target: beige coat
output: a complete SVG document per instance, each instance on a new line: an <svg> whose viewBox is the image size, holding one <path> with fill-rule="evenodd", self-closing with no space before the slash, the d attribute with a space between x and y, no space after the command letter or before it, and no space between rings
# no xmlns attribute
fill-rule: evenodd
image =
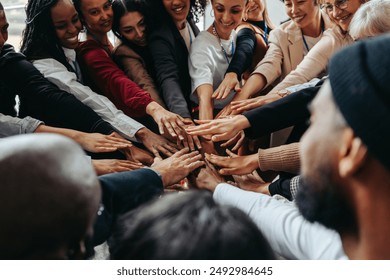
<svg viewBox="0 0 390 280"><path fill-rule="evenodd" d="M113 52L113 56L115 61L128 77L144 90L148 92L154 101L155 101L165 108L166 107L155 85L155 82L149 74L145 63L143 59L140 55L130 48L123 44L118 45Z"/></svg>
<svg viewBox="0 0 390 280"><path fill-rule="evenodd" d="M322 73L326 72L329 61L333 54L343 47L352 43L353 39L347 34L343 33L339 26L334 26L334 27L325 31L321 39L309 52L294 70L289 73L282 81L275 86L271 92L276 92L291 86L308 82L314 78L320 78L321 74Z"/></svg>
<svg viewBox="0 0 390 280"><path fill-rule="evenodd" d="M289 73L297 67L304 57L303 51L304 45L301 30L293 21L288 21L272 31L269 36L269 48L265 56L256 67L252 74L257 73L263 74L267 82L266 87L272 84L276 84L286 77ZM321 10L322 17L324 21L325 29L326 30L333 27L334 23L329 18L326 13Z"/></svg>

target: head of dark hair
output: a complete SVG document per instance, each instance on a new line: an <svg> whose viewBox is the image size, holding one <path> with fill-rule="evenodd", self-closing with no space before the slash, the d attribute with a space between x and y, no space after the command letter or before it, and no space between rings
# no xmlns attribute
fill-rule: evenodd
<svg viewBox="0 0 390 280"><path fill-rule="evenodd" d="M77 11L81 21L82 21L83 25L84 23L83 19L84 17L81 10L81 6L82 0L73 0L73 3L75 7L76 11ZM114 1L112 0L106 0L111 3Z"/></svg>
<svg viewBox="0 0 390 280"><path fill-rule="evenodd" d="M0 3L0 10L3 11L4 9L4 8L1 2Z"/></svg>
<svg viewBox="0 0 390 280"><path fill-rule="evenodd" d="M126 41L126 39L122 37L119 31L120 27L120 19L129 12L138 12L144 16L144 18L147 13L148 8L149 9L148 5L145 0L113 0L112 5L112 7L114 15L113 19L112 30L115 36L116 36L123 41ZM146 17L145 20L147 20Z"/></svg>
<svg viewBox="0 0 390 280"><path fill-rule="evenodd" d="M57 4L60 0L29 0L26 7L26 27L23 32L21 47L21 51L29 60L45 58L53 58L65 65L69 71L73 71L66 58L61 45L56 35L55 28L51 16L51 8Z"/></svg>
<svg viewBox="0 0 390 280"><path fill-rule="evenodd" d="M120 220L111 242L111 259L273 259L274 255L269 245L255 224L241 210L228 206L222 206L215 203L210 193L202 191L189 191L181 194L171 194L139 208L124 215Z"/></svg>
<svg viewBox="0 0 390 280"><path fill-rule="evenodd" d="M171 17L169 15L166 11L163 5L162 0L148 0L151 7L148 11L148 18L153 19L148 23L151 29L155 29L165 22L172 21ZM204 16L206 6L209 0L190 0L190 11L187 17L187 19L193 18L195 22L199 22L200 17Z"/></svg>

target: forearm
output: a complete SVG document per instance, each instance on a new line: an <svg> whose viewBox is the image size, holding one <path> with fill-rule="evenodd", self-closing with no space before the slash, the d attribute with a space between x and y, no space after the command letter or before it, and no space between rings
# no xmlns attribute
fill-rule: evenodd
<svg viewBox="0 0 390 280"><path fill-rule="evenodd" d="M241 76L244 71L251 65L252 61L253 54L256 46L256 38L254 33L251 29L247 28L243 28L238 32L237 37L236 43L237 47L235 52L229 65L226 73L236 73L238 80L241 80Z"/></svg>
<svg viewBox="0 0 390 280"><path fill-rule="evenodd" d="M22 119L15 117L7 116L0 113L0 138L2 137L6 137L15 135L33 133L37 128L43 124L41 121L28 117L26 117Z"/></svg>
<svg viewBox="0 0 390 280"><path fill-rule="evenodd" d="M94 92L88 87L78 82L74 73L70 72L59 62L53 59L42 59L34 61L34 65L45 77L47 79L63 90L70 93L95 112L105 121L112 125L115 130L122 135L130 140L134 140L134 134L143 126L123 113L122 111L118 110L114 104L105 96ZM105 134L108 132L101 131L95 131Z"/></svg>
<svg viewBox="0 0 390 280"><path fill-rule="evenodd" d="M239 95L240 95L242 99L247 99L256 94L262 90L263 90L266 84L266 79L264 75L257 73L253 73L246 82Z"/></svg>
<svg viewBox="0 0 390 280"><path fill-rule="evenodd" d="M202 120L212 120L213 118L213 110L212 101L211 99L207 101L206 100L200 101L199 106L199 119Z"/></svg>
<svg viewBox="0 0 390 280"><path fill-rule="evenodd" d="M196 93L198 97L199 103L199 119L202 120L212 120L213 118L213 101L211 95L212 97L213 90L211 85L207 84L199 86L196 90Z"/></svg>
<svg viewBox="0 0 390 280"><path fill-rule="evenodd" d="M328 229L318 224L313 224L305 220L300 214L297 208L292 203L284 203L266 195L245 191L226 184L219 184L214 193L214 200L222 204L229 205L236 207L248 214L262 231L276 253L288 259L345 259L340 237L336 232ZM321 245L316 241L321 240Z"/></svg>
<svg viewBox="0 0 390 280"><path fill-rule="evenodd" d="M263 171L271 170L275 171L290 172L288 173L298 174L300 169L300 160L299 151L300 143L291 143L293 144L279 146L277 147L266 149L258 149L258 158L259 168Z"/></svg>
<svg viewBox="0 0 390 280"><path fill-rule="evenodd" d="M79 142L79 140L85 133L71 129L61 128L53 127L45 125L41 125L37 127L37 129L33 132L38 133L53 133L62 135L70 138L77 142Z"/></svg>

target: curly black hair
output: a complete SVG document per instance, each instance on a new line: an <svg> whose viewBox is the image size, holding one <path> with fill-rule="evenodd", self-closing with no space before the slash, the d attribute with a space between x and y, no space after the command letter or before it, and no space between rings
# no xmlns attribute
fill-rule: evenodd
<svg viewBox="0 0 390 280"><path fill-rule="evenodd" d="M57 4L60 0L29 0L26 6L26 27L23 32L21 47L21 52L30 60L46 58L53 58L62 63L70 71L74 71L67 60L61 45L56 35L55 28L51 16L51 8Z"/></svg>
<svg viewBox="0 0 390 280"><path fill-rule="evenodd" d="M163 5L162 0L147 0L149 3L151 8L149 10L148 18L154 19L148 23L153 30L165 22L171 21L171 18ZM193 18L195 22L199 22L200 17L204 16L206 4L207 5L209 0L190 0L190 11L187 17L189 19Z"/></svg>

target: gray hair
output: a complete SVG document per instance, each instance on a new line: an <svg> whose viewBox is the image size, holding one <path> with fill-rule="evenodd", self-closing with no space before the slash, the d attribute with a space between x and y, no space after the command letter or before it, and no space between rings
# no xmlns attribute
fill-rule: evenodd
<svg viewBox="0 0 390 280"><path fill-rule="evenodd" d="M371 0L364 4L358 9L353 18L350 25L349 32L350 36L356 40L379 35L390 31L390 0Z"/></svg>

